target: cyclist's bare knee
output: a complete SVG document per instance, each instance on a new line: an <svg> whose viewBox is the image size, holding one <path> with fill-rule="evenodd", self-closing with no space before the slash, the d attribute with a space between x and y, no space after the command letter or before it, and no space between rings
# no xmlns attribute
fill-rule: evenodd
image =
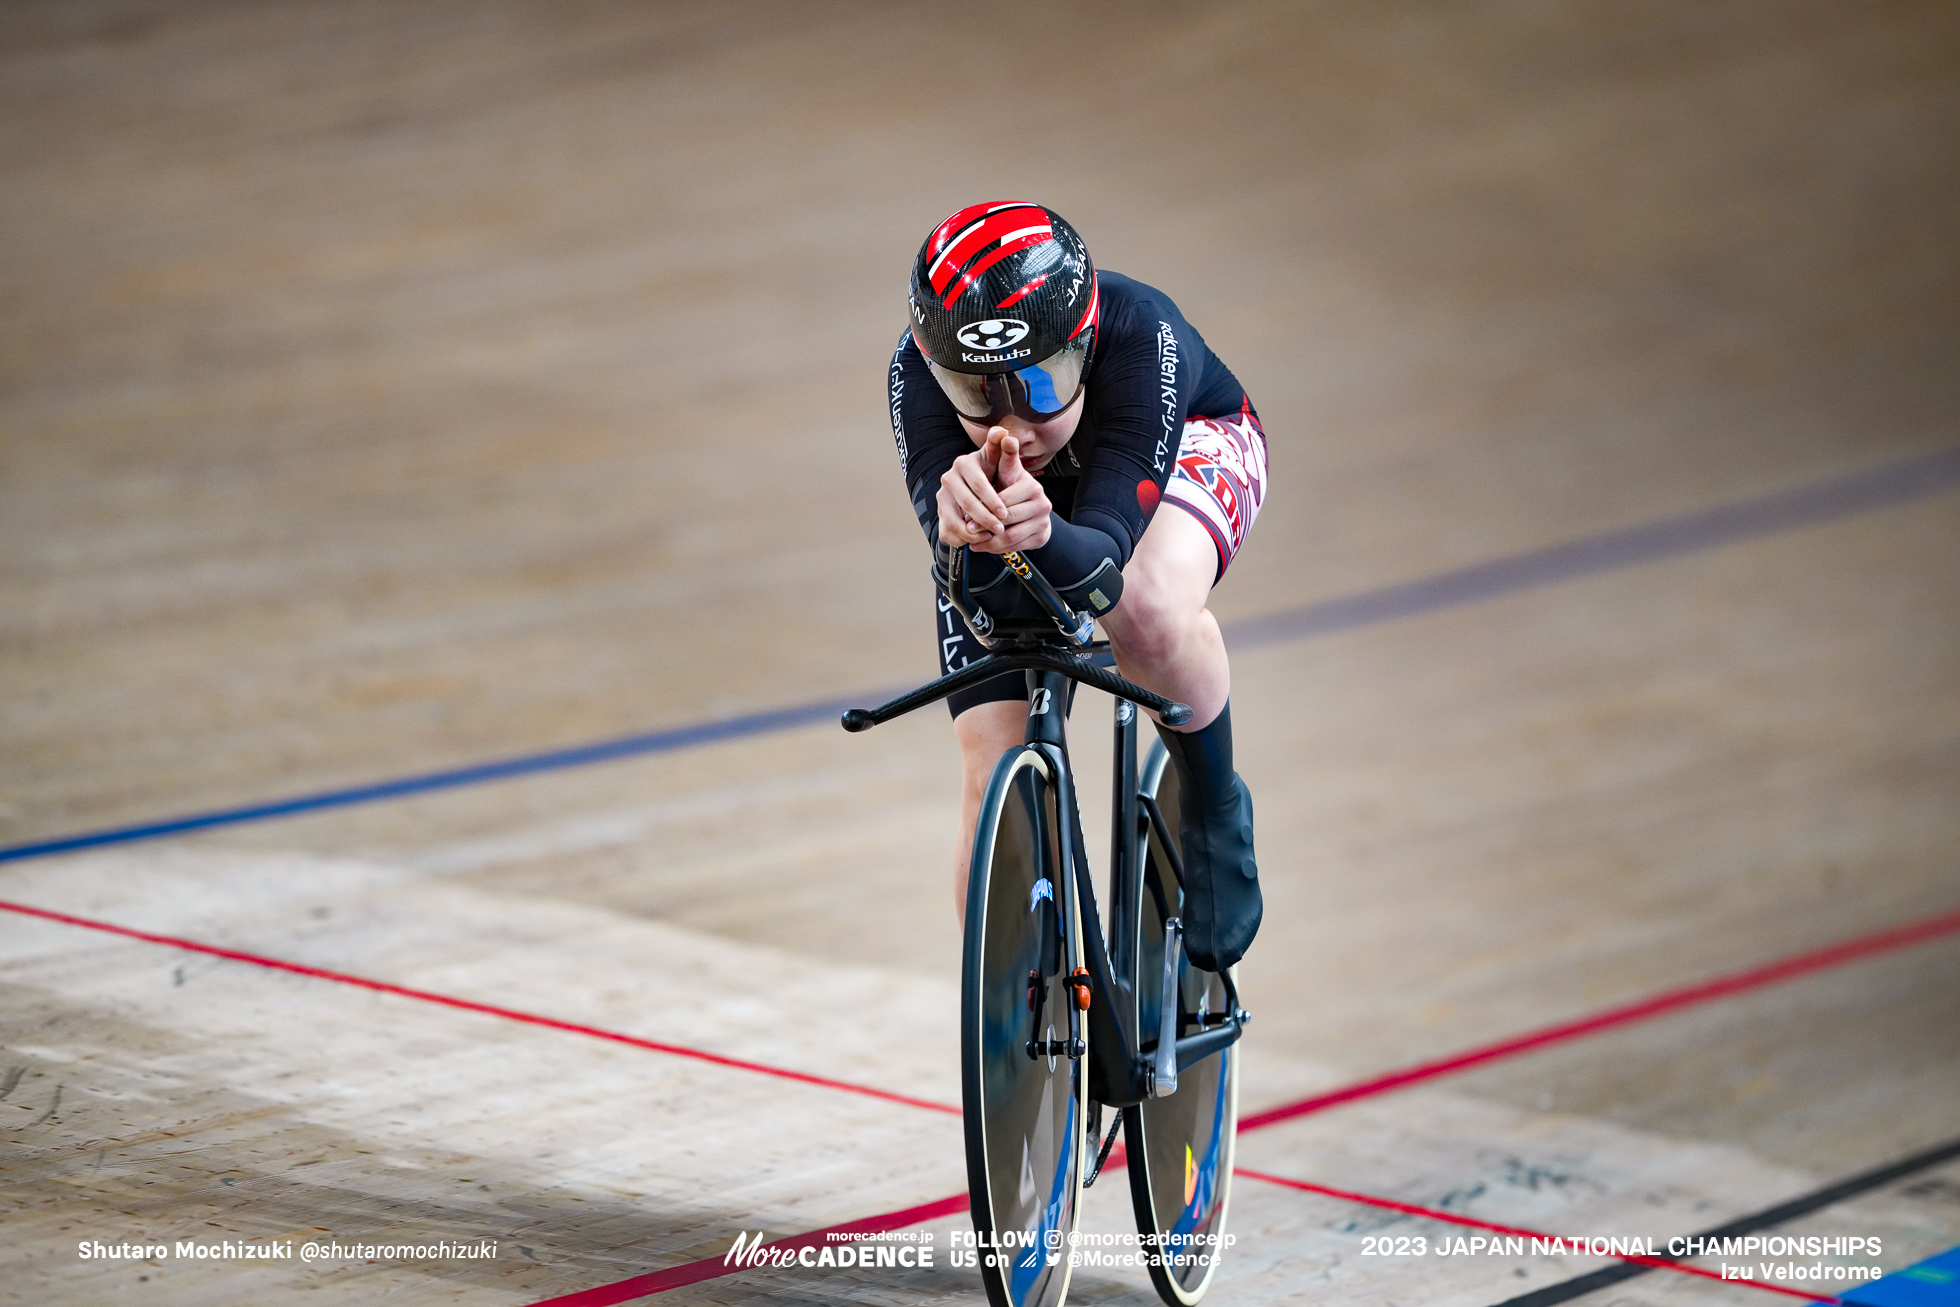
<svg viewBox="0 0 1960 1307"><path fill-rule="evenodd" d="M969 708L954 719L954 727L962 758L962 812L961 835L955 851L954 895L956 913L963 924L970 856L980 803L996 762L1005 751L1022 742L1025 734L1026 704L1024 700L989 701Z"/></svg>
<svg viewBox="0 0 1960 1307"><path fill-rule="evenodd" d="M1217 566L1217 550L1208 532L1189 514L1175 510L1159 510L1124 570L1125 589L1120 603L1104 620L1105 629L1120 652L1150 666L1177 655L1191 631L1202 623Z"/></svg>

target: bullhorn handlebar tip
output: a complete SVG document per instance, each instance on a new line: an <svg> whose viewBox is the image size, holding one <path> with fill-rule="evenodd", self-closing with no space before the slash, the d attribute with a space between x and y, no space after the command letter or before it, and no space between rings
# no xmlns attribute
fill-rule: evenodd
<svg viewBox="0 0 1960 1307"><path fill-rule="evenodd" d="M1180 726L1189 722L1193 714L1191 707L1185 704L1172 702L1159 715L1164 724L1171 726Z"/></svg>
<svg viewBox="0 0 1960 1307"><path fill-rule="evenodd" d="M866 710L853 708L843 713L841 719L841 726L848 732L857 733L868 729L875 724L872 714ZM1188 708L1185 713L1188 717Z"/></svg>

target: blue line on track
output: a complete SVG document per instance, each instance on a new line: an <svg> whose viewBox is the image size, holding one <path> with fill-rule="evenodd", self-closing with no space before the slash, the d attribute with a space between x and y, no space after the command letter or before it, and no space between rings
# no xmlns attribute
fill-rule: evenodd
<svg viewBox="0 0 1960 1307"><path fill-rule="evenodd" d="M1960 486L1960 445L1948 447L1785 491L1653 521L1422 578L1235 622L1227 630L1229 645L1239 649L1339 632L1823 523L1932 496ZM833 720L849 707L893 697L910 686L770 710L436 772L258 804L2 847L0 863L390 799L743 738Z"/></svg>
<svg viewBox="0 0 1960 1307"><path fill-rule="evenodd" d="M1438 610L1832 521L1938 494L1960 485L1960 445L1948 447L1789 490L1665 518L1400 583L1236 622L1227 629L1228 643L1236 648L1326 634Z"/></svg>
<svg viewBox="0 0 1960 1307"><path fill-rule="evenodd" d="M0 848L0 863L93 847L123 843L418 794L655 753L669 752L724 740L795 728L838 717L862 695L776 709L480 764L269 802Z"/></svg>

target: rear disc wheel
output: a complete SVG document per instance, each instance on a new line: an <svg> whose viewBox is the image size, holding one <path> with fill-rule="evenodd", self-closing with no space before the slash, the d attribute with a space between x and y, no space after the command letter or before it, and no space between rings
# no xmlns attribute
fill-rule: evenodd
<svg viewBox="0 0 1960 1307"><path fill-rule="evenodd" d="M1164 1098L1149 1098L1125 1111L1125 1138L1132 1197L1139 1229L1152 1256L1149 1274L1162 1300L1173 1307L1191 1307L1206 1293L1215 1272L1224 1234L1233 1167L1238 1111L1238 1044L1234 1044L1179 1072L1177 1092ZM1136 911L1136 1030L1147 1048L1154 1047L1161 1012L1165 917L1179 912L1178 880L1153 830L1144 834ZM1198 1032L1205 1014L1225 1013L1229 1007L1221 976L1194 968L1186 957L1179 966L1180 1037ZM1178 838L1178 780L1160 740L1154 743L1139 774L1139 792L1155 799L1172 840ZM1163 907L1149 885L1153 874L1163 894Z"/></svg>

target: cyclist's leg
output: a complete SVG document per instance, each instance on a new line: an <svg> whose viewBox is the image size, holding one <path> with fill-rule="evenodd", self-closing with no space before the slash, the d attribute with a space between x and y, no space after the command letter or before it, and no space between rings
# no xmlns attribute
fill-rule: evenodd
<svg viewBox="0 0 1960 1307"><path fill-rule="evenodd" d="M1210 588L1234 559L1265 497L1265 439L1249 408L1232 420L1192 419L1184 429L1175 473L1128 569L1122 602L1104 621L1122 671L1151 689L1191 704L1194 719L1182 729L1158 728L1177 771L1182 793L1180 841L1190 862L1184 941L1195 964L1216 972L1239 960L1255 934L1263 912L1252 839L1252 800L1234 768L1229 700L1230 667L1215 618L1206 607Z"/></svg>
<svg viewBox="0 0 1960 1307"><path fill-rule="evenodd" d="M950 696L946 703L953 717L962 760L961 833L954 852L954 890L956 914L964 925L968 872L978 810L993 770L1002 753L1024 740L1027 702L1025 674L1016 672L1004 674ZM957 611L941 596L936 596L936 634L942 676L985 657L987 650L974 638Z"/></svg>
<svg viewBox="0 0 1960 1307"><path fill-rule="evenodd" d="M962 768L961 833L955 852L954 893L956 912L964 925L970 861L978 811L993 770L1003 753L1023 741L1028 710L1024 693L1016 698L984 701L966 708L954 718L955 734L960 747Z"/></svg>
<svg viewBox="0 0 1960 1307"><path fill-rule="evenodd" d="M1266 497L1267 463L1265 436L1248 402L1239 414L1224 419L1194 418L1185 423L1174 467L1157 509L1124 570L1125 588L1120 604L1102 620L1124 675L1193 709L1193 718L1181 731L1202 731L1220 713L1230 693L1229 663L1216 620L1207 607L1209 593L1239 552Z"/></svg>
<svg viewBox="0 0 1960 1307"><path fill-rule="evenodd" d="M1101 619L1123 676L1194 709L1187 731L1200 729L1214 720L1230 695L1230 666L1218 624L1207 606L1209 593L1220 569L1219 553L1210 532L1191 514L1161 506L1124 570L1124 592L1118 606Z"/></svg>

